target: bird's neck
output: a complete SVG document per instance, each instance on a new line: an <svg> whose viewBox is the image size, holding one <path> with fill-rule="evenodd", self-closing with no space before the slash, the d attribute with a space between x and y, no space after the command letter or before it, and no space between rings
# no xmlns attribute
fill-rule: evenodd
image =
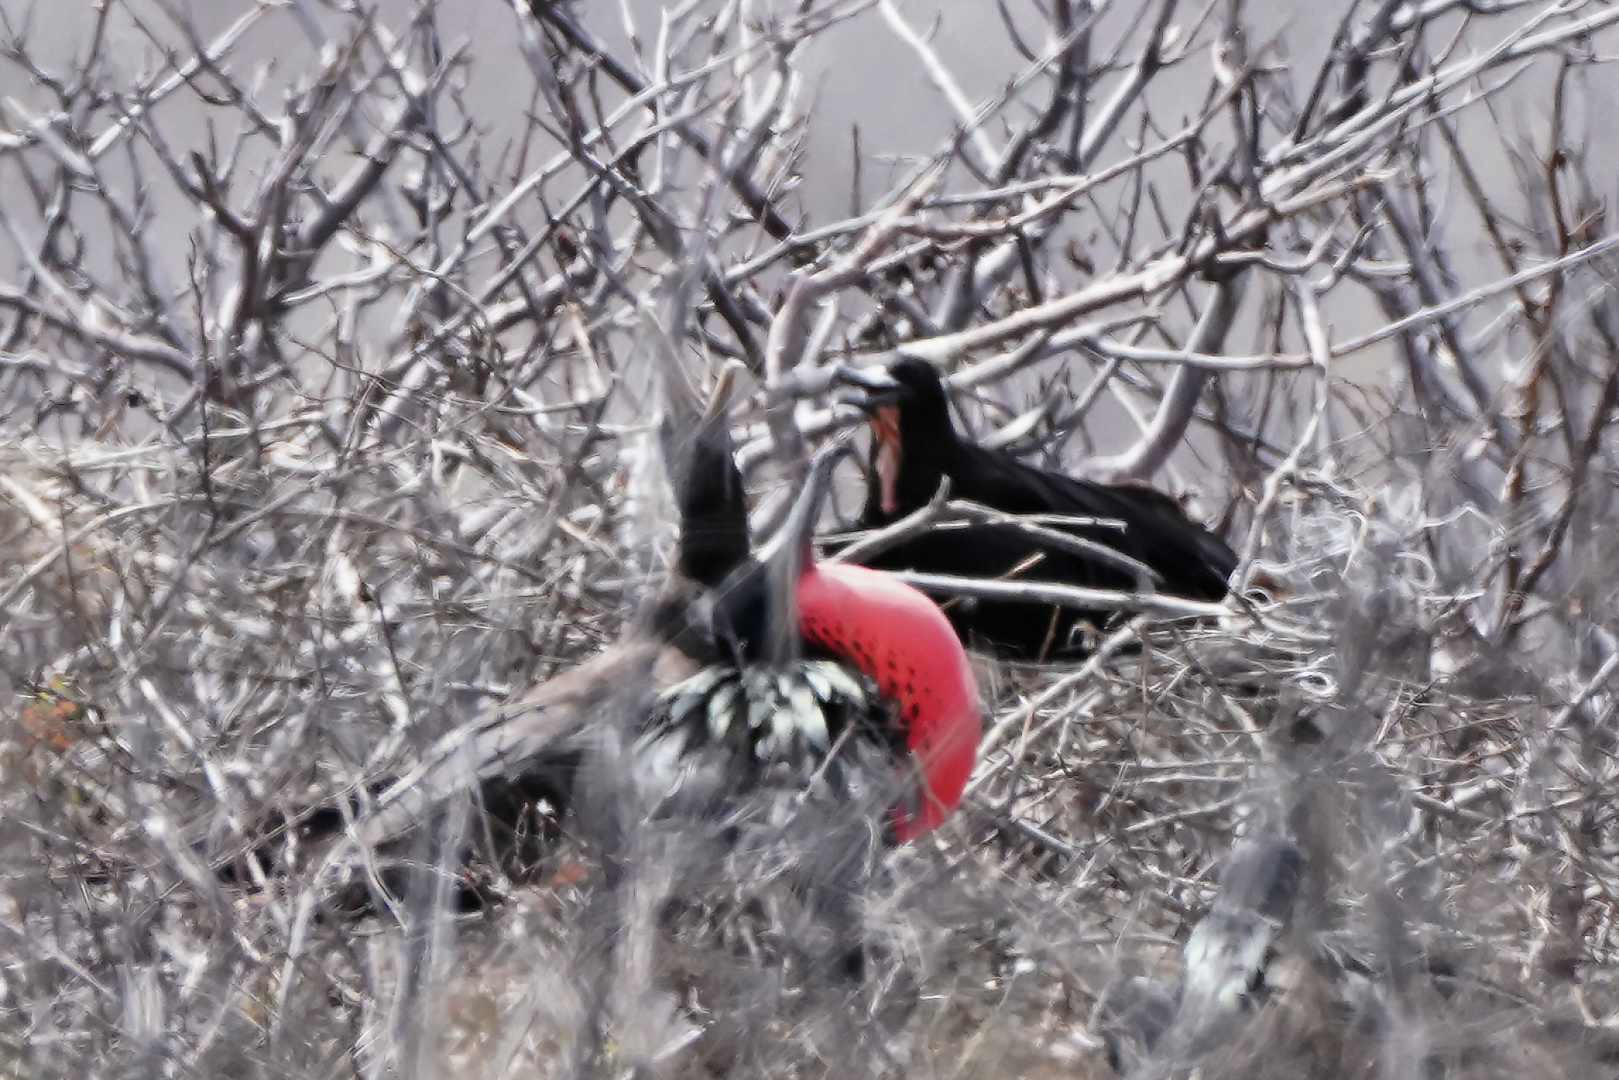
<svg viewBox="0 0 1619 1080"><path fill-rule="evenodd" d="M893 451L883 446L874 446L870 462L872 481L869 485L861 519L868 526L887 524L928 504L936 493L944 476L952 472L958 448L953 438L932 441L914 440L906 453L901 454L897 462L883 457Z"/></svg>

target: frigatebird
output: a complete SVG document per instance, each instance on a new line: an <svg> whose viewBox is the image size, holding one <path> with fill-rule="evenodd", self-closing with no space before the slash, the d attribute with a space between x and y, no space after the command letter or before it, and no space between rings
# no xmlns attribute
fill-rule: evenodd
<svg viewBox="0 0 1619 1080"><path fill-rule="evenodd" d="M881 528L927 506L947 478L950 496L1014 515L1036 515L1037 529L1014 522L985 522L928 530L862 561L876 568L965 577L1044 582L1129 592L1151 592L1187 600L1217 602L1224 597L1238 558L1220 536L1189 520L1172 498L1144 485L1105 485L1021 462L1007 452L978 445L956 431L943 382L932 364L908 357L885 369L841 369L839 380L861 388L872 434L867 493L859 524L864 529ZM1037 661L1085 654L1093 636L1084 631L1104 627L1112 612L1057 607L1033 600L968 599L948 604L947 613L965 642L1005 658Z"/></svg>
<svg viewBox="0 0 1619 1080"><path fill-rule="evenodd" d="M902 793L877 830L893 842L911 841L938 826L959 802L974 762L981 725L980 703L967 658L945 615L925 595L880 571L858 566L816 565L809 548L809 531L830 482L835 453L820 456L771 556L755 559L749 542L745 492L724 418L724 375L713 405L684 441L665 432L682 531L671 580L616 644L437 741L416 767L349 803L274 822L272 832L325 852L325 866L369 867L360 892L348 887L339 906L369 908L391 900L404 876L389 871L389 853L469 798L483 811L475 834L489 841L488 860L508 871L579 805L581 786L618 772L612 797L627 797L636 815L729 815L761 785ZM261 842L249 856L274 865L290 861ZM478 887L459 896L463 907L482 906L490 893ZM606 718L631 716L629 737ZM239 860L226 876L245 879Z"/></svg>

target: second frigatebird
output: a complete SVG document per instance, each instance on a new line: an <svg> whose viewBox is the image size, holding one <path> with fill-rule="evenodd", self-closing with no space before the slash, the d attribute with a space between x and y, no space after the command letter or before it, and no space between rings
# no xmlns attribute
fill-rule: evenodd
<svg viewBox="0 0 1619 1080"><path fill-rule="evenodd" d="M872 436L867 495L859 525L879 529L927 506L947 477L951 496L1010 514L1043 516L1042 529L1059 530L1080 544L1045 538L1018 523L993 522L931 529L863 561L874 567L954 576L1044 582L1129 592L1147 590L1188 600L1217 602L1224 597L1238 558L1220 537L1188 519L1171 498L1146 486L1100 484L1021 462L1006 452L980 446L960 435L951 419L947 394L938 372L924 360L904 359L885 369L841 370L840 380L864 389ZM1033 600L967 599L947 605L947 614L965 642L1003 657L1037 661L1085 654L1089 644L1086 629L1104 626L1112 612L1057 607Z"/></svg>

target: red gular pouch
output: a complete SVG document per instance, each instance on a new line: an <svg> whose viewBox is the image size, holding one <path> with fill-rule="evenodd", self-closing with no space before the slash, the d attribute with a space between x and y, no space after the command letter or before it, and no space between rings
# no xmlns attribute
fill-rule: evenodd
<svg viewBox="0 0 1619 1080"><path fill-rule="evenodd" d="M893 705L903 742L916 768L918 790L893 812L894 836L900 843L921 837L939 825L959 804L974 765L982 726L979 698L969 661L953 628L935 603L920 591L883 572L853 565L806 563L796 591L800 631L805 640L848 662L874 682L882 698Z"/></svg>

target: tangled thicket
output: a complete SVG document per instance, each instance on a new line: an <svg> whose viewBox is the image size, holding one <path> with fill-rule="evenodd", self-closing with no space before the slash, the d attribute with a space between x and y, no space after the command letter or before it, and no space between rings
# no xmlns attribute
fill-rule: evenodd
<svg viewBox="0 0 1619 1080"><path fill-rule="evenodd" d="M58 58L3 12L0 175L0 1072L8 1076L1106 1075L1098 1001L1123 976L1175 977L1179 945L1210 904L1213 867L1239 836L1278 830L1305 851L1309 870L1280 945L1292 972L1199 1055L1206 1076L1607 1076L1619 1058L1619 819L1613 808L1619 632L1611 570L1619 394L1619 264L1597 180L1619 11L1597 2L1373 2L1288 32L1308 69L1241 3L1049 1L984 10L955 38L893 0L698 0L657 16L531 0L458 38L442 5L391 16L322 0L238 4L213 27L160 0L106 0ZM1216 625L1130 616L1085 664L1051 670L980 665L991 717L968 805L932 840L888 854L855 897L866 961L834 975L781 865L824 857L812 838L736 850L642 825L608 853L580 844L486 915L459 918L428 894L388 919L325 918L307 881L248 890L213 872L264 820L408 767L437 734L610 643L663 575L672 535L654 424L666 385L700 387L732 356L754 374L735 419L764 531L811 449L855 421L827 395L830 367L902 355L940 364L976 434L1090 476L1187 492L1244 557L1240 591ZM816 128L810 70L835 81L874 34L919 126L943 116L932 152L855 141L847 193L799 190Z"/></svg>

